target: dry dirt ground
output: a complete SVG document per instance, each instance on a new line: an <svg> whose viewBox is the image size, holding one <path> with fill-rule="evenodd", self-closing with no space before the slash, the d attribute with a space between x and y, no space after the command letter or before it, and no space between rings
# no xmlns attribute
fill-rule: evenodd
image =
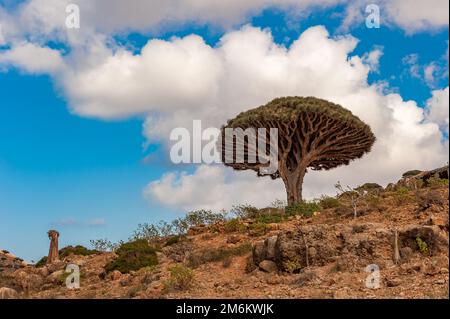
<svg viewBox="0 0 450 319"><path fill-rule="evenodd" d="M447 186L432 190L443 200L424 207L415 199L407 199L403 202L386 192L378 209L362 209L357 218L347 214L337 214L335 209L325 209L309 218L292 218L283 222L269 225L269 232L259 236L251 236L244 231L234 233L212 232L207 228L197 234L192 234L182 241L158 253L159 264L155 268L145 269L127 274L116 272L105 274L104 265L114 257L115 253L104 253L88 256L69 256L59 263L41 268L27 265L8 253L0 253L4 268L0 275L0 287L14 288L18 298L449 298L448 220L449 212ZM309 268L300 263L301 269L291 272L276 270L265 272L252 263L252 252L248 250L243 254L217 261L200 263L193 269L194 279L187 289L168 288L167 283L170 278L169 268L180 262L187 262L194 253L198 255L219 249L253 245L267 238L296 231L299 227L303 228L310 247L314 247L315 255L311 254ZM81 285L79 289L68 290L61 281L64 267L73 262L81 267ZM379 287L376 286L376 279L367 286L366 282L371 274L365 270L370 263L379 266ZM421 252L414 240L417 234L426 234L429 246ZM393 235L396 229L400 237L400 259L396 264ZM316 236L323 233L322 239Z"/></svg>

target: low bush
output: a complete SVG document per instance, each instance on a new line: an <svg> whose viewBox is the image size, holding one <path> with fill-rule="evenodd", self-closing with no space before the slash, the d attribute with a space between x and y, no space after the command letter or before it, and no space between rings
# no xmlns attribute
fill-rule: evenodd
<svg viewBox="0 0 450 319"><path fill-rule="evenodd" d="M417 193L416 195L416 199L418 206L418 210L420 211L424 211L431 207L433 205L441 206L445 204L446 201L445 201L437 191L433 190L429 190L429 191L421 193Z"/></svg>
<svg viewBox="0 0 450 319"><path fill-rule="evenodd" d="M237 218L233 218L225 223L223 227L226 234L227 233L240 232L245 231L246 228L244 224Z"/></svg>
<svg viewBox="0 0 450 319"><path fill-rule="evenodd" d="M284 214L265 214L259 216L254 220L257 222L266 224L275 223L279 223L283 221L286 217Z"/></svg>
<svg viewBox="0 0 450 319"><path fill-rule="evenodd" d="M253 222L249 227L249 235L255 237L257 237L262 236L266 234L268 230L268 227L266 223L262 222Z"/></svg>
<svg viewBox="0 0 450 319"><path fill-rule="evenodd" d="M194 281L195 276L193 270L181 264L179 264L169 268L170 276L168 280L164 282L165 290L171 290L175 289L180 290L185 290L189 289L192 285Z"/></svg>
<svg viewBox="0 0 450 319"><path fill-rule="evenodd" d="M336 208L341 206L342 205L340 201L337 198L329 196L322 196L319 201L318 203L321 208L325 209Z"/></svg>
<svg viewBox="0 0 450 319"><path fill-rule="evenodd" d="M35 265L36 268L40 268L46 265L48 257L46 256L45 256L41 258Z"/></svg>
<svg viewBox="0 0 450 319"><path fill-rule="evenodd" d="M320 211L320 207L317 203L313 202L300 202L298 203L292 204L286 207L285 212L287 216L292 216L299 215L307 217L311 217L315 211Z"/></svg>
<svg viewBox="0 0 450 319"><path fill-rule="evenodd" d="M251 205L243 204L245 205L236 205L232 207L231 212L233 215L239 218L244 219L252 219L257 217L261 214L260 213L259 209Z"/></svg>
<svg viewBox="0 0 450 319"><path fill-rule="evenodd" d="M444 187L448 187L449 183L448 179L442 179L438 177L430 177L430 178L426 180L426 182L429 187L434 189Z"/></svg>
<svg viewBox="0 0 450 319"><path fill-rule="evenodd" d="M100 252L96 250L92 250L80 245L76 245L78 246L69 246L62 248L59 252L59 257L62 258L66 257L70 255L88 256L89 255L97 254Z"/></svg>
<svg viewBox="0 0 450 319"><path fill-rule="evenodd" d="M172 236L168 238L165 243L165 246L169 246L179 243L180 241L181 236Z"/></svg>
<svg viewBox="0 0 450 319"><path fill-rule="evenodd" d="M114 270L118 270L122 273L128 273L131 271L136 271L144 267L149 267L157 265L158 263L156 252L155 248L150 246L146 240L142 239L134 241L125 243L120 246L116 251L117 257L105 266L105 271L110 272Z"/></svg>

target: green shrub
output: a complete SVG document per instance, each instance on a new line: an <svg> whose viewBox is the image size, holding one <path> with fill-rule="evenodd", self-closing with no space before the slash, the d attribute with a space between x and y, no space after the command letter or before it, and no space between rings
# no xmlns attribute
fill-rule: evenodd
<svg viewBox="0 0 450 319"><path fill-rule="evenodd" d="M165 244L165 246L170 246L176 244L180 242L180 236L171 236L170 238L169 236L169 240L168 238Z"/></svg>
<svg viewBox="0 0 450 319"><path fill-rule="evenodd" d="M428 247L427 243L420 238L421 237L416 237L416 242L418 246L419 251L423 254L426 254L428 251Z"/></svg>
<svg viewBox="0 0 450 319"><path fill-rule="evenodd" d="M371 194L366 197L366 202L370 210L371 209L377 210L381 208L381 197L376 195Z"/></svg>
<svg viewBox="0 0 450 319"><path fill-rule="evenodd" d="M257 237L262 236L266 234L268 230L268 227L266 223L262 222L253 222L249 227L249 235L252 236Z"/></svg>
<svg viewBox="0 0 450 319"><path fill-rule="evenodd" d="M79 245L75 246L69 246L62 248L59 252L59 257L62 258L66 257L73 254L73 255L86 256L90 255L97 254L100 252L96 250L91 250L83 246Z"/></svg>
<svg viewBox="0 0 450 319"><path fill-rule="evenodd" d="M260 213L259 209L251 205L245 204L243 205L234 205L231 210L231 213L237 217L243 219L250 219L258 217Z"/></svg>
<svg viewBox="0 0 450 319"><path fill-rule="evenodd" d="M445 204L446 200L440 195L438 191L434 190L429 190L426 192L420 193L416 193L416 199L418 206L419 211L424 211L431 207L433 205L442 206Z"/></svg>
<svg viewBox="0 0 450 319"><path fill-rule="evenodd" d="M122 244L116 251L117 257L105 266L105 270L108 272L115 270L118 270L122 273L128 273L131 271L136 271L144 267L150 267L158 264L158 262L155 248L150 246L146 240L142 239Z"/></svg>
<svg viewBox="0 0 450 319"><path fill-rule="evenodd" d="M278 223L282 222L285 218L285 215L283 214L264 214L259 216L254 220L257 222L267 224L274 223Z"/></svg>
<svg viewBox="0 0 450 319"><path fill-rule="evenodd" d="M449 183L448 179L442 179L438 177L429 177L431 178L427 179L426 183L432 188L448 187Z"/></svg>
<svg viewBox="0 0 450 319"><path fill-rule="evenodd" d="M40 268L46 265L47 261L47 258L49 257L45 256L41 258L35 265L36 268Z"/></svg>
<svg viewBox="0 0 450 319"><path fill-rule="evenodd" d="M337 198L329 196L322 196L319 201L319 206L324 209L335 208L340 207L341 205L341 203Z"/></svg>
<svg viewBox="0 0 450 319"><path fill-rule="evenodd" d="M402 186L402 187L397 188L393 196L395 203L399 205L404 204L408 202L412 199L412 197L408 188Z"/></svg>
<svg viewBox="0 0 450 319"><path fill-rule="evenodd" d="M231 258L235 256L240 256L245 254L251 251L252 247L251 243L244 243L244 244L234 247L229 248L223 247L216 249L206 249L192 253L188 258L188 265L191 267L196 268L205 263L223 261L226 259Z"/></svg>
<svg viewBox="0 0 450 319"><path fill-rule="evenodd" d="M224 224L224 230L226 233L241 232L245 230L245 225L237 218L235 218L228 221Z"/></svg>
<svg viewBox="0 0 450 319"><path fill-rule="evenodd" d="M193 270L180 264L179 264L169 268L170 276L168 280L164 282L165 289L168 290L176 289L181 290L185 290L189 289L192 285L195 277Z"/></svg>
<svg viewBox="0 0 450 319"><path fill-rule="evenodd" d="M291 216L300 215L308 217L312 216L314 212L319 211L320 211L320 207L317 203L313 202L300 202L298 203L292 204L286 207L285 211L287 216Z"/></svg>
<svg viewBox="0 0 450 319"><path fill-rule="evenodd" d="M210 225L220 221L223 221L225 218L224 214L219 214L211 212L213 211L207 210L195 210L197 211L192 211L187 214L184 219L188 226L190 227L202 225Z"/></svg>

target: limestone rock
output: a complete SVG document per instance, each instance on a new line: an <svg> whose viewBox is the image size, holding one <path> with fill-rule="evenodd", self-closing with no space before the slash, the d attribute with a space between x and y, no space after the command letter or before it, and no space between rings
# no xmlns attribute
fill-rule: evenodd
<svg viewBox="0 0 450 319"><path fill-rule="evenodd" d="M263 260L263 261L259 263L259 268L264 271L270 273L275 272L278 270L277 266L274 261L268 260Z"/></svg>
<svg viewBox="0 0 450 319"><path fill-rule="evenodd" d="M19 297L18 293L13 289L7 287L4 287L0 288L0 299L18 299Z"/></svg>

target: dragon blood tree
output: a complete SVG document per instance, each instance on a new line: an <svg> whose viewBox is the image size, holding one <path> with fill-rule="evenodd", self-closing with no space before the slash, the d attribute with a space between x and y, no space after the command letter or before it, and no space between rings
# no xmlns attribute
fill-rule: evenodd
<svg viewBox="0 0 450 319"><path fill-rule="evenodd" d="M328 170L343 165L348 165L350 161L361 157L370 150L375 141L375 137L368 126L348 110L339 105L320 99L312 97L283 97L274 100L265 105L241 113L222 127L219 142L219 147L224 164L238 170L250 169L258 172L258 176L269 175L272 179L281 178L286 186L288 205L302 201L302 184L308 168L315 170ZM230 151L230 143L226 141L226 129L245 131L254 131L256 135L261 134L266 134L263 140L266 144L263 149L267 150L274 146L270 144L269 132L272 127L278 129L278 152L277 157L278 163L277 170L266 173L261 168L268 165L257 161L250 161L249 151L256 149L249 141L249 136L238 137L234 134L231 140L231 146L234 155L238 146L244 150L243 160L237 161L235 154L232 161L225 159L226 150ZM256 143L261 143L259 135ZM261 132L256 129L265 128Z"/></svg>

